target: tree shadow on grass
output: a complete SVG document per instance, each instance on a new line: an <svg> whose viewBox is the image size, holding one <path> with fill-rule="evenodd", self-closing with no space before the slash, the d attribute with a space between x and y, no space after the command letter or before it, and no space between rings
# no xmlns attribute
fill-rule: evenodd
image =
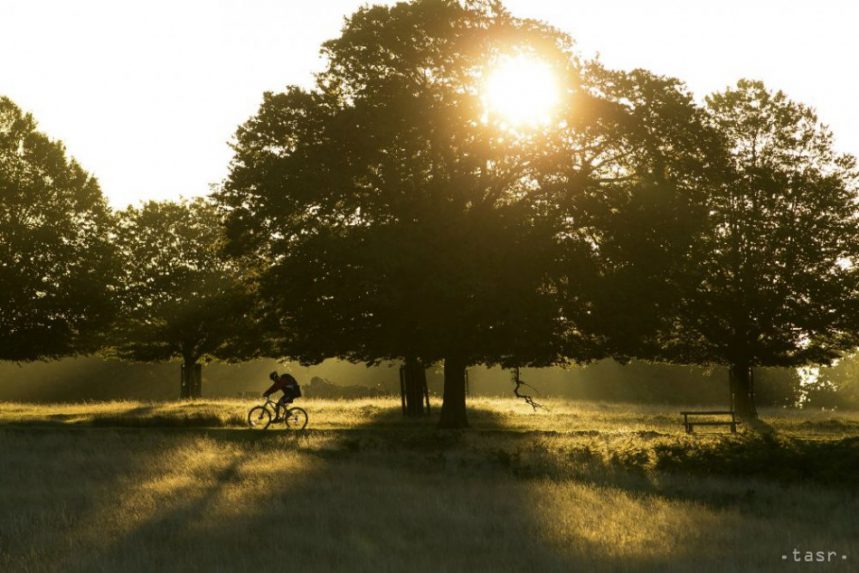
<svg viewBox="0 0 859 573"><path fill-rule="evenodd" d="M839 559L859 552L859 525L853 517L859 509L859 498L853 484L859 461L859 438L824 441L802 440L771 435L713 436L700 442L695 437L642 431L605 434L590 432L543 434L539 432L511 434L482 449L495 450L496 463L517 478L537 484L544 493L535 497L532 516L536 524L549 524L546 533L580 570L637 571L781 571L797 545L803 551L836 550L839 560L827 564L832 570L849 571L853 565Z"/></svg>
<svg viewBox="0 0 859 573"><path fill-rule="evenodd" d="M111 431L103 447L128 446L115 454L121 469L92 477L92 487L104 493L102 502L52 530L57 534L41 555L33 544L14 563L30 563L30 570L115 571L225 571L298 569L312 571L759 571L784 569L780 557L798 542L824 542L844 515L835 515L833 524L820 524L821 513L802 517L815 504L832 505L838 496L806 500L761 481L714 479L706 467L720 462L670 456L672 474L660 477L653 473L653 459L595 432L568 434L506 431L503 417L492 411L470 411L475 430L437 431L433 419L403 420L397 407L368 409L359 424L348 430L261 433L242 430L125 430L119 445ZM777 549L767 535L773 514L784 529L785 546ZM90 431L90 454L79 461L97 458L99 431ZM752 538L765 545L764 551L752 551ZM790 508L774 507L787 498ZM648 439L638 434L629 443Z"/></svg>
<svg viewBox="0 0 859 573"><path fill-rule="evenodd" d="M569 570L568 564L536 536L526 535L521 485L510 479L494 484L495 471L470 472L465 464L467 432L438 432L432 420L401 421L395 408L379 411L352 430L260 433L230 430L170 432L179 443L162 454L168 465L193 460L194 467L147 471L145 459L154 454L141 440L127 454L142 461L136 485L121 493L123 502L109 501L78 519L76 527L85 532L99 531L102 524L114 526L97 541L94 533L73 535L63 556L64 570L144 571L263 570L302 569L312 571L404 571L473 570L516 571L531 568L542 571ZM109 490L127 482L106 480L102 487ZM199 448L197 459L189 457L189 448Z"/></svg>

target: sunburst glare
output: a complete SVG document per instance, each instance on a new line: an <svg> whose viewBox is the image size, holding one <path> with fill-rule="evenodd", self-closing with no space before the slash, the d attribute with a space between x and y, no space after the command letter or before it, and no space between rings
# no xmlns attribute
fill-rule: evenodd
<svg viewBox="0 0 859 573"><path fill-rule="evenodd" d="M560 93L556 75L548 63L536 57L524 55L500 58L491 69L484 84L482 97L485 108L485 120L494 117L512 127L533 127L548 123L557 107Z"/></svg>

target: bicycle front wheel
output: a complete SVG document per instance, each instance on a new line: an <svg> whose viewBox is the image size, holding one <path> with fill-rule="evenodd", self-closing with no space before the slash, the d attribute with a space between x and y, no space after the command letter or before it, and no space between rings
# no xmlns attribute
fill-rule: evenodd
<svg viewBox="0 0 859 573"><path fill-rule="evenodd" d="M289 429L300 430L304 429L306 427L308 420L308 414L301 408L295 407L289 409L285 414L285 420L286 424Z"/></svg>
<svg viewBox="0 0 859 573"><path fill-rule="evenodd" d="M250 428L263 430L269 427L272 421L272 415L269 409L263 406L256 406L249 411L247 417Z"/></svg>

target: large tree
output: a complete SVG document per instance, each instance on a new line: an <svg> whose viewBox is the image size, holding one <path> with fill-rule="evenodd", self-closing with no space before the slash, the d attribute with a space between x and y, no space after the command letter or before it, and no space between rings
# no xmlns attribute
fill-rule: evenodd
<svg viewBox="0 0 859 573"><path fill-rule="evenodd" d="M179 202L147 202L139 208L130 207L119 213L115 240L123 260L121 310L113 338L115 352L122 358L141 361L163 361L175 358L182 359L183 374L180 398L200 397L202 391L198 364L201 359L239 360L256 356L262 348L253 316L253 297L244 280L242 269L235 260L228 260L222 256L223 227L216 209L206 198Z"/></svg>
<svg viewBox="0 0 859 573"><path fill-rule="evenodd" d="M219 197L227 209L231 246L237 253L253 253L271 263L261 280L261 295L278 324L272 325L284 353L310 363L332 355L365 362L402 358L444 362L445 385L441 424L448 427L466 426L464 371L469 364L546 364L558 359L560 322L554 293L546 287L557 232L547 199L536 189L535 158L546 137L545 128L518 134L485 117L479 85L494 60L504 54L538 53L552 62L562 79L576 76L568 38L535 22L513 19L495 3L426 0L389 7L362 8L348 20L340 37L323 45L329 63L311 92L292 87L282 94L267 94L258 114L238 131L231 173Z"/></svg>
<svg viewBox="0 0 859 573"><path fill-rule="evenodd" d="M742 80L735 87L707 97L707 107L713 125L722 132L729 155L717 186L707 199L708 226L689 268L680 316L678 342L685 361L718 363L730 366L732 390L738 412L749 420L757 418L750 369L757 366L794 366L827 363L856 344L857 280L859 245L859 221L857 217L857 175L855 158L834 151L832 132L820 123L813 109L791 100L781 92L768 91L761 82Z"/></svg>
<svg viewBox="0 0 859 573"><path fill-rule="evenodd" d="M63 144L40 133L32 116L24 113L9 99L0 96L0 360L25 361L58 357L96 350L111 318L114 295L113 289L114 261L108 237L110 215L97 181L67 156Z"/></svg>

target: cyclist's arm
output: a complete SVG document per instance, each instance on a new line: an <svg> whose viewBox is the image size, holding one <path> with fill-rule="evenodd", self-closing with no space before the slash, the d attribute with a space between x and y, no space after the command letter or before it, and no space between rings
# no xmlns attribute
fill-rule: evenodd
<svg viewBox="0 0 859 573"><path fill-rule="evenodd" d="M266 397L270 396L273 393L278 390L278 383L274 383L270 388L263 393L263 396Z"/></svg>

